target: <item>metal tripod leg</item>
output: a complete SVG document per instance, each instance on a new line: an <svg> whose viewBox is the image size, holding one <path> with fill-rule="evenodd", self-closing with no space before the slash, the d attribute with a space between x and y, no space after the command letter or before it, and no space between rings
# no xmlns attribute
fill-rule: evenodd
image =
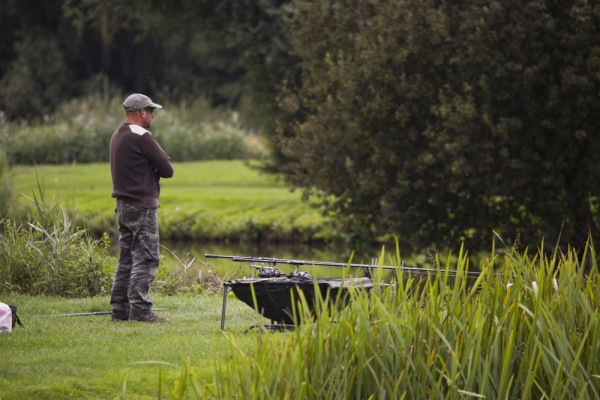
<svg viewBox="0 0 600 400"><path fill-rule="evenodd" d="M228 286L224 284L223 289L223 301L222 308L221 327L221 331L224 331L225 320L226 308L227 294L228 290Z"/></svg>

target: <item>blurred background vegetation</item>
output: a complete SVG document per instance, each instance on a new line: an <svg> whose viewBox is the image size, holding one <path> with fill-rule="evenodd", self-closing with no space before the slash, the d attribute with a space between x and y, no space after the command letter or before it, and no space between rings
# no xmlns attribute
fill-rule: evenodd
<svg viewBox="0 0 600 400"><path fill-rule="evenodd" d="M599 99L600 87L600 4L582 0L465 0L450 3L432 0L221 0L125 1L75 0L1 0L0 5L0 106L2 117L1 143L6 161L0 160L0 173L4 164L106 161L107 141L120 119L119 101L131 92L145 93L166 107L154 130L176 161L239 157L261 159L261 169L281 175L289 185L322 202L325 214L352 243L399 238L406 248L451 247L464 241L468 249L487 248L495 234L514 244L536 246L542 241L581 249L589 235L598 241L598 198L600 183ZM251 143L259 137L265 144L248 153L242 142ZM1 178L0 191L9 193L8 178Z"/></svg>

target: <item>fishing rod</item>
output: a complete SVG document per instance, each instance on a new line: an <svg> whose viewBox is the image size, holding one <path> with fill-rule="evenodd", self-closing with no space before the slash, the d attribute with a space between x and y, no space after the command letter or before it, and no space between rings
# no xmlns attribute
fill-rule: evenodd
<svg viewBox="0 0 600 400"><path fill-rule="evenodd" d="M112 313L112 311L101 311L97 312L87 312L81 313L61 314L51 315L33 316L33 318L42 318L63 317L70 317L87 316L108 315ZM164 310L167 308L153 308L153 310Z"/></svg>
<svg viewBox="0 0 600 400"><path fill-rule="evenodd" d="M307 295L314 296L311 280L297 280L297 278L312 278L307 272L298 272L300 266L323 266L360 268L364 269L365 277L360 279L372 279L372 272L379 268L392 271L392 276L396 275L397 271L424 274L435 276L440 273L456 275L459 271L409 267L405 267L403 261L400 267L394 266L378 265L377 259L373 259L371 264L346 263L285 259L266 257L240 256L213 254L204 254L204 258L212 258L227 259L238 263L248 262L253 271L252 279L224 282L223 299L221 322L221 330L224 330L227 296L228 288L231 288L238 298L250 306L259 309L262 315L271 319L272 323L268 328L280 327L290 323L289 312L293 307L289 292L294 287L302 291L307 290ZM345 290L346 286L332 280L322 280L322 284L330 288L335 287L334 294ZM284 274L278 269L277 264L286 264L295 266L295 271L291 274ZM479 277L482 273L465 271L465 275ZM283 321L283 325L275 324L273 321ZM258 277L268 279L254 279L257 270ZM282 276L287 276L287 279L278 279ZM363 287L362 281L358 286Z"/></svg>
<svg viewBox="0 0 600 400"><path fill-rule="evenodd" d="M286 264L296 266L296 274L300 266L321 266L348 267L363 268L369 276L371 271L378 268L411 272L428 273L433 273L446 272L451 274L455 274L459 271L453 270L440 270L429 268L405 267L403 260L401 266L388 266L384 265L380 266L375 262L371 264L342 263L336 262L311 261L303 260L282 259L265 257L241 256L235 256L212 254L205 254L204 258L224 258L232 260L234 262L249 262L254 267L251 263L261 263L266 264L275 268L277 264ZM474 271L463 271L467 276L478 276L482 273Z"/></svg>

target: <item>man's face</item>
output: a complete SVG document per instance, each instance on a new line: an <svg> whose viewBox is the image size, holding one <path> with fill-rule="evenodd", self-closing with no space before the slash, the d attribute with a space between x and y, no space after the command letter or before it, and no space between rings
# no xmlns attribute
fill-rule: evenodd
<svg viewBox="0 0 600 400"><path fill-rule="evenodd" d="M142 119L142 127L145 128L149 128L154 117L153 110L155 109L151 108L147 108L145 109L141 109L140 111Z"/></svg>

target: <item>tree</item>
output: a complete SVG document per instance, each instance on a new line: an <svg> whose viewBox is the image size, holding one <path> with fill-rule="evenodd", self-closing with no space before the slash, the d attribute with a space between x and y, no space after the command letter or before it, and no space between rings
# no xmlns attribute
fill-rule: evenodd
<svg viewBox="0 0 600 400"><path fill-rule="evenodd" d="M0 29L3 40L0 46L0 52L3 56L0 65L0 109L5 111L8 117L40 116L52 110L66 94L71 95L71 72L66 66L63 48L53 33L61 30L60 20L61 10L60 3L34 0L6 0L0 3Z"/></svg>
<svg viewBox="0 0 600 400"><path fill-rule="evenodd" d="M0 44L0 107L10 119L22 117L39 117L44 114L51 115L58 103L77 97L100 92L106 95L114 95L120 93L143 92L170 102L193 100L198 97L208 97L217 105L236 106L243 92L242 80L246 73L236 49L225 44L227 36L214 28L216 2L205 1L177 0L167 2L134 0L130 1L65 0L59 1L29 0L2 0L0 4L0 33L4 39ZM52 93L51 97L45 96L45 92Z"/></svg>
<svg viewBox="0 0 600 400"><path fill-rule="evenodd" d="M536 245L544 238L551 243L572 244L580 247L590 231L597 239L600 235L596 225L600 158L598 122L592 117L598 113L600 29L598 7L583 1L496 1L466 0L461 2L368 0L311 1L297 0L289 24L293 47L302 60L302 87L283 98L282 105L298 116L297 121L282 127L280 134L281 151L293 160L287 181L322 199L327 213L341 222L342 228L354 236L398 235L404 243L419 248L432 245L453 246L464 240L473 250L488 247L494 231L508 240L519 236L522 243Z"/></svg>
<svg viewBox="0 0 600 400"><path fill-rule="evenodd" d="M63 6L65 17L72 20L72 22L77 28L80 35L82 34L85 28L90 28L97 32L100 38L102 59L102 70L108 76L111 66L111 48L114 43L116 35L120 30L129 29L138 16L136 7L137 2L114 0L108 3L101 0L65 0Z"/></svg>
<svg viewBox="0 0 600 400"><path fill-rule="evenodd" d="M245 73L240 80L243 88L240 96L246 102L242 105L244 118L248 126L258 129L271 140L276 133L276 121L286 121L289 115L278 106L278 99L286 82L296 82L299 77L299 60L292 46L284 19L292 12L291 0L224 0L217 2L208 2L214 6L212 12L204 12L205 19L200 19L211 31L223 36L225 45L237 52L240 64L244 67ZM277 147L272 147L271 158L262 162L261 170L272 173L280 173L286 170L289 161Z"/></svg>
<svg viewBox="0 0 600 400"><path fill-rule="evenodd" d="M60 103L65 93L70 93L70 72L64 61L63 54L59 48L57 41L52 37L47 38L43 36L35 38L35 34L29 34L15 44L17 55L17 59L12 62L7 72L0 80L0 103L9 116L32 116L49 113Z"/></svg>
<svg viewBox="0 0 600 400"><path fill-rule="evenodd" d="M212 27L224 35L229 46L236 49L247 72L244 78L244 83L247 88L246 92L250 99L256 103L255 108L254 124L263 127L269 134L274 128L274 120L281 115L281 110L277 106L276 98L281 92L283 82L293 78L298 72L298 60L293 51L283 17L291 13L290 0L224 0L216 3L214 16L211 22Z"/></svg>

